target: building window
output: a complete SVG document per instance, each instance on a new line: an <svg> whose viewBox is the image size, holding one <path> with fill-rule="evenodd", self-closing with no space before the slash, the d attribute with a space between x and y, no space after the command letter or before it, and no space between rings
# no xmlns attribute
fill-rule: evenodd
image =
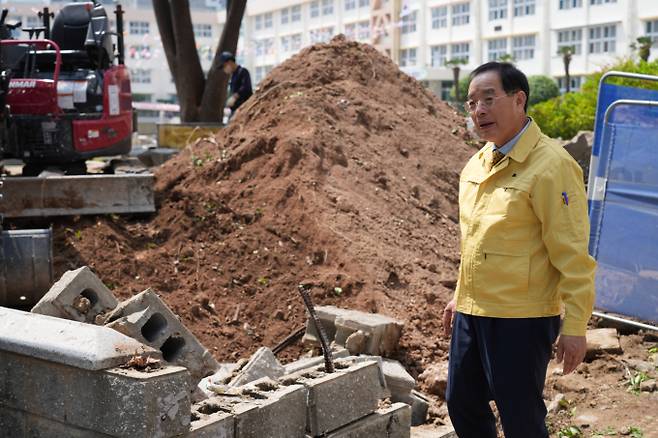
<svg viewBox="0 0 658 438"><path fill-rule="evenodd" d="M489 0L489 21L492 21L507 18L508 4L507 0Z"/></svg>
<svg viewBox="0 0 658 438"><path fill-rule="evenodd" d="M526 16L535 14L535 0L514 0L514 17Z"/></svg>
<svg viewBox="0 0 658 438"><path fill-rule="evenodd" d="M495 61L507 53L507 38L501 38L499 39L493 39L488 41L488 61Z"/></svg>
<svg viewBox="0 0 658 438"><path fill-rule="evenodd" d="M513 37L512 42L512 56L516 61L533 59L535 50L536 40L535 35L526 35L524 36Z"/></svg>
<svg viewBox="0 0 658 438"><path fill-rule="evenodd" d="M128 51L128 57L131 59L151 59L151 49L149 45L141 44L137 45L133 45L129 46Z"/></svg>
<svg viewBox="0 0 658 438"><path fill-rule="evenodd" d="M347 38L351 40L355 40L356 38L356 27L357 27L356 23L348 23L350 24L345 24L345 26L344 33Z"/></svg>
<svg viewBox="0 0 658 438"><path fill-rule="evenodd" d="M256 56L265 56L269 55L273 53L274 45L274 38L267 38L265 39L255 40Z"/></svg>
<svg viewBox="0 0 658 438"><path fill-rule="evenodd" d="M646 24L646 36L652 38L652 41L657 42L658 42L658 20L654 20L652 21L647 21Z"/></svg>
<svg viewBox="0 0 658 438"><path fill-rule="evenodd" d="M149 34L149 22L143 21L130 21L129 24L129 33L132 35L144 35Z"/></svg>
<svg viewBox="0 0 658 438"><path fill-rule="evenodd" d="M138 68L130 70L131 76L131 82L139 84L151 84L151 69L144 69Z"/></svg>
<svg viewBox="0 0 658 438"><path fill-rule="evenodd" d="M431 63L432 67L440 67L444 66L447 60L447 45L441 45L437 46L431 46Z"/></svg>
<svg viewBox="0 0 658 438"><path fill-rule="evenodd" d="M334 12L334 0L322 0L322 14L326 16L327 15L332 15Z"/></svg>
<svg viewBox="0 0 658 438"><path fill-rule="evenodd" d="M570 76L570 91L576 91L580 89L583 81L583 76ZM559 89L561 93L566 93L566 77L559 77L557 80Z"/></svg>
<svg viewBox="0 0 658 438"><path fill-rule="evenodd" d="M559 9L563 10L570 9L578 8L582 7L582 0L559 0Z"/></svg>
<svg viewBox="0 0 658 438"><path fill-rule="evenodd" d="M470 43L458 43L451 45L451 59L460 59L464 60L467 64L469 63L470 53Z"/></svg>
<svg viewBox="0 0 658 438"><path fill-rule="evenodd" d="M407 34L416 32L417 28L417 11L414 11L402 17L401 18L401 34Z"/></svg>
<svg viewBox="0 0 658 438"><path fill-rule="evenodd" d="M359 8L371 7L370 6L370 0L358 0Z"/></svg>
<svg viewBox="0 0 658 438"><path fill-rule="evenodd" d="M447 28L447 8L445 5L440 7L436 7L431 9L432 24L433 29Z"/></svg>
<svg viewBox="0 0 658 438"><path fill-rule="evenodd" d="M469 24L470 20L470 3L459 3L453 5L451 10L452 14L452 26L464 25Z"/></svg>
<svg viewBox="0 0 658 438"><path fill-rule="evenodd" d="M255 30L261 30L263 27L263 16L261 15L258 15L254 16L254 24Z"/></svg>
<svg viewBox="0 0 658 438"><path fill-rule="evenodd" d="M195 37L211 38L212 36L212 26L209 24L194 24L193 27Z"/></svg>
<svg viewBox="0 0 658 438"><path fill-rule="evenodd" d="M590 0L590 5L597 5L608 4L617 3L617 0Z"/></svg>
<svg viewBox="0 0 658 438"><path fill-rule="evenodd" d="M291 8L291 22L297 22L301 21L301 5L296 5Z"/></svg>
<svg viewBox="0 0 658 438"><path fill-rule="evenodd" d="M357 39L360 41L365 41L370 39L370 24L368 20L366 20L357 23L358 30L357 31Z"/></svg>
<svg viewBox="0 0 658 438"><path fill-rule="evenodd" d="M605 26L598 26L589 28L589 53L614 53L616 50L616 25L607 25Z"/></svg>
<svg viewBox="0 0 658 438"><path fill-rule="evenodd" d="M400 67L407 67L416 65L416 56L417 48L410 48L408 49L404 49L400 50L400 59L399 63Z"/></svg>
<svg viewBox="0 0 658 438"><path fill-rule="evenodd" d="M284 8L280 11L281 19L280 21L282 25L288 24L290 20L290 9L288 8Z"/></svg>
<svg viewBox="0 0 658 438"><path fill-rule="evenodd" d="M582 29L570 29L572 30L559 31L557 35L557 47L559 52L562 47L572 47L573 55L580 55L582 50Z"/></svg>
<svg viewBox="0 0 658 438"><path fill-rule="evenodd" d="M320 13L320 5L319 0L315 0L310 3L310 14L311 18L319 17Z"/></svg>
<svg viewBox="0 0 658 438"><path fill-rule="evenodd" d="M282 36L280 39L281 50L285 53L291 51L291 36Z"/></svg>
<svg viewBox="0 0 658 438"><path fill-rule="evenodd" d="M345 0L344 7L345 10L352 10L356 9L357 5L357 0Z"/></svg>
<svg viewBox="0 0 658 438"><path fill-rule="evenodd" d="M264 20L264 25L263 23L264 28L272 28L273 26L273 15L270 11L270 13L266 13L265 12L263 22Z"/></svg>
<svg viewBox="0 0 658 438"><path fill-rule="evenodd" d="M299 33L291 36L291 47L292 51L297 51L301 49L302 45L302 35L303 34Z"/></svg>
<svg viewBox="0 0 658 438"><path fill-rule="evenodd" d="M255 69L254 76L255 82L256 84L260 82L270 73L274 66L270 65L266 65L264 66L257 66Z"/></svg>
<svg viewBox="0 0 658 438"><path fill-rule="evenodd" d="M333 35L333 27L327 27L325 28L315 29L310 31L310 40L312 44L319 43L328 42Z"/></svg>

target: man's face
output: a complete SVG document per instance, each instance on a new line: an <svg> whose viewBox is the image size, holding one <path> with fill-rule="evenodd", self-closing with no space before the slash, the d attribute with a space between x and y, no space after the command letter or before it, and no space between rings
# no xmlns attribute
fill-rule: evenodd
<svg viewBox="0 0 658 438"><path fill-rule="evenodd" d="M466 104L471 106L470 116L474 123L476 131L481 138L494 143L499 146L510 140L518 130L519 121L525 120L525 113L524 109L525 95L521 90L508 95L504 90L498 73L494 71L488 71L475 76L470 82Z"/></svg>
<svg viewBox="0 0 658 438"><path fill-rule="evenodd" d="M224 63L222 67L223 70L226 75L232 75L233 72L235 68L235 64L234 62L229 60Z"/></svg>

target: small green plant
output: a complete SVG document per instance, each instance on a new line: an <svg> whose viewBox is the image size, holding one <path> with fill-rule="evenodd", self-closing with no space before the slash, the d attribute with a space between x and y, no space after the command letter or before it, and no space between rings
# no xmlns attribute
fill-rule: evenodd
<svg viewBox="0 0 658 438"><path fill-rule="evenodd" d="M646 373L642 372L638 372L629 376L627 383L628 387L628 391L636 395L640 393L640 387L641 383L649 379Z"/></svg>
<svg viewBox="0 0 658 438"><path fill-rule="evenodd" d="M82 240L82 234L81 230L76 230L74 234L76 238L80 241Z"/></svg>
<svg viewBox="0 0 658 438"><path fill-rule="evenodd" d="M644 434L640 428L634 426L630 426L627 431L627 435L628 435L632 438L644 438Z"/></svg>
<svg viewBox="0 0 658 438"><path fill-rule="evenodd" d="M191 161L192 161L192 165L196 167L200 167L203 166L204 162L203 158L195 156L192 156Z"/></svg>
<svg viewBox="0 0 658 438"><path fill-rule="evenodd" d="M146 245L147 249L153 249L157 247L157 244L153 242L148 242Z"/></svg>
<svg viewBox="0 0 658 438"><path fill-rule="evenodd" d="M333 290L335 295L339 296L341 295L343 291L341 287L334 287L334 289Z"/></svg>
<svg viewBox="0 0 658 438"><path fill-rule="evenodd" d="M613 436L617 436L617 432L613 427L609 426L607 428L601 431L595 431L592 436L592 438L600 438Z"/></svg>
<svg viewBox="0 0 658 438"><path fill-rule="evenodd" d="M267 286L269 282L268 278L263 276L261 277L259 277L257 281L260 285L265 286Z"/></svg>
<svg viewBox="0 0 658 438"><path fill-rule="evenodd" d="M654 354L658 353L658 345L651 347L648 349L648 353L650 354Z"/></svg>
<svg viewBox="0 0 658 438"><path fill-rule="evenodd" d="M581 431L578 427L574 426L569 426L558 431L558 438L584 438L584 437Z"/></svg>

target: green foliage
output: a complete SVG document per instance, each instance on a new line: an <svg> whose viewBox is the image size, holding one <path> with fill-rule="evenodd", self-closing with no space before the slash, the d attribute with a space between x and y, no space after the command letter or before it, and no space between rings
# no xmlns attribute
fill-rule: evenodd
<svg viewBox="0 0 658 438"><path fill-rule="evenodd" d="M530 93L528 105L532 106L536 104L547 100L559 96L559 88L555 80L547 76L538 75L528 77Z"/></svg>
<svg viewBox="0 0 658 438"><path fill-rule="evenodd" d="M536 121L544 133L551 137L560 137L564 139L570 139L581 130L593 130L594 126L598 85L603 74L612 70L653 75L658 76L658 61L647 62L642 60L637 62L631 59L621 59L615 64L609 66L598 72L588 76L579 92L571 93L542 102L530 108L529 113ZM646 88L651 89L658 89L658 82L639 81L630 79L618 78L611 78L608 82L613 84Z"/></svg>
<svg viewBox="0 0 658 438"><path fill-rule="evenodd" d="M584 438L584 437L581 431L578 427L574 426L570 426L562 429L558 432L558 438Z"/></svg>
<svg viewBox="0 0 658 438"><path fill-rule="evenodd" d="M627 386L628 384L628 391L636 395L640 393L640 387L642 382L649 380L649 378L647 374L643 372L638 372L628 377Z"/></svg>
<svg viewBox="0 0 658 438"><path fill-rule="evenodd" d="M459 80L459 90L460 102L464 102L466 101L466 97L468 94L468 90L470 83L470 77L466 77ZM454 86L452 90L451 88L450 96L451 100L455 102L455 99Z"/></svg>

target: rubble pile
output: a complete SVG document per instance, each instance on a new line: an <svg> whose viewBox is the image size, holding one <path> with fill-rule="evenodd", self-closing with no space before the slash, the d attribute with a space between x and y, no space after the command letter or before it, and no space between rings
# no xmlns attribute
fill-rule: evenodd
<svg viewBox="0 0 658 438"><path fill-rule="evenodd" d="M463 140L468 137L462 119L451 108L373 48L337 37L329 43L309 47L274 69L254 95L216 137L198 141L161 166L156 175L158 213L149 219L87 218L55 225L56 273L89 264L120 299L126 299L151 286L198 339L207 346L218 361L233 361L252 353L260 345L273 346L306 323L305 311L296 289L300 283L308 284L315 303L386 314L406 323L398 358L417 376L428 363L444 359L448 345L440 337L440 314L453 291L457 275L459 248L457 206L459 171L474 149ZM284 360L296 359L301 347L285 350Z"/></svg>

